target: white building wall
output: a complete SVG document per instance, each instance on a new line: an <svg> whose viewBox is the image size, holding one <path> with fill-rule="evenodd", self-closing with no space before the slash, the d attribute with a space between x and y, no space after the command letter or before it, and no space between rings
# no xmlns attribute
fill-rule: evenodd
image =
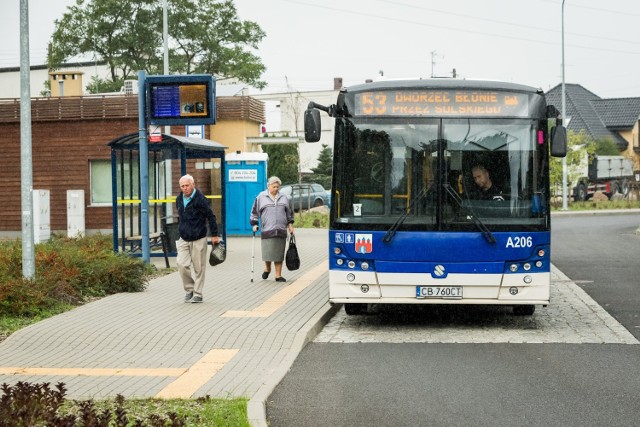
<svg viewBox="0 0 640 427"><path fill-rule="evenodd" d="M310 101L326 106L336 104L339 90L330 90L328 91L320 91L262 94L255 94L250 96L265 102L267 107L280 109L279 123L266 123L266 132L286 132L290 136L304 138L304 113ZM316 143L301 143L300 152L301 168L303 172L311 172L311 168L317 167L318 157L322 149L322 145L326 143L333 151L334 131L334 119L328 116L325 112L321 112L322 122L322 133L320 141ZM267 117L271 116L267 111Z"/></svg>
<svg viewBox="0 0 640 427"><path fill-rule="evenodd" d="M21 94L20 79L20 72L19 68L14 67L8 68L0 69L0 98L20 98ZM83 93L87 94L86 87L91 81L93 76L97 76L103 79L107 79L111 75L107 66L99 65L69 66L61 67L58 71L79 71L83 72ZM45 66L38 66L35 70L33 65L30 75L30 97L39 97L44 96L40 93L45 90L45 82L49 79L48 70Z"/></svg>

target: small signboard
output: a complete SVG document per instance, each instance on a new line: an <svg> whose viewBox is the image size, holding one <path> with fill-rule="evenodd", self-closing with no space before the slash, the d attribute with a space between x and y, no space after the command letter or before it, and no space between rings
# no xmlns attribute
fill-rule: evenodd
<svg viewBox="0 0 640 427"><path fill-rule="evenodd" d="M257 182L258 178L258 173L256 169L230 169L229 172L229 182Z"/></svg>
<svg viewBox="0 0 640 427"><path fill-rule="evenodd" d="M215 123L215 81L211 75L164 75L160 76L146 76L145 83L148 120L150 124L163 125L202 125Z"/></svg>
<svg viewBox="0 0 640 427"><path fill-rule="evenodd" d="M204 139L205 135L204 125L190 125L185 127L185 131L186 137L197 138Z"/></svg>

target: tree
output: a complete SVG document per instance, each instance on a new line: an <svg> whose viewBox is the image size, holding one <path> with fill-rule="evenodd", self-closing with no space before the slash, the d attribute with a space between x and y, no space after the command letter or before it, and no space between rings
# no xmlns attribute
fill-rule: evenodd
<svg viewBox="0 0 640 427"><path fill-rule="evenodd" d="M120 88L124 80L133 76L139 69L151 74L163 74L162 9L156 0L78 0L60 20L55 20L55 29L48 48L48 65L50 69L59 68L65 61L77 56L93 56L94 60L106 63L110 72L109 80L94 81L93 89ZM239 20L232 0L169 0L169 50L170 70L174 73L207 73L223 78L237 78L260 89L267 85L259 79L265 68L259 58L251 52L266 35L255 22Z"/></svg>
<svg viewBox="0 0 640 427"><path fill-rule="evenodd" d="M169 35L175 39L175 46L171 51L170 60L175 71L188 74L193 72L213 74L229 78L237 78L260 89L265 87L266 83L258 79L266 69L258 57L246 49L258 49L258 44L266 35L256 22L248 21L239 21L233 0L218 2L214 0L172 0L169 12L174 17L169 19Z"/></svg>
<svg viewBox="0 0 640 427"><path fill-rule="evenodd" d="M297 144L263 144L263 151L267 153L269 157L268 166L268 176L278 176L281 180L283 184L298 183L298 166L299 161L297 148Z"/></svg>
<svg viewBox="0 0 640 427"><path fill-rule="evenodd" d="M620 156L620 150L613 140L610 138L601 138L594 141L595 147L595 155L607 155Z"/></svg>
<svg viewBox="0 0 640 427"><path fill-rule="evenodd" d="M310 169L315 173L312 175L305 176L304 181L307 182L316 182L320 184L325 188L329 189L331 186L333 159L332 151L327 144L322 144L322 149L318 157L318 166Z"/></svg>
<svg viewBox="0 0 640 427"><path fill-rule="evenodd" d="M567 183L568 185L567 194L570 194L570 190L582 174L586 166L588 157L595 152L595 144L590 139L585 132L581 130L578 134L569 130L567 137L567 172ZM550 162L550 182L552 194L558 195L562 195L562 158L551 157Z"/></svg>

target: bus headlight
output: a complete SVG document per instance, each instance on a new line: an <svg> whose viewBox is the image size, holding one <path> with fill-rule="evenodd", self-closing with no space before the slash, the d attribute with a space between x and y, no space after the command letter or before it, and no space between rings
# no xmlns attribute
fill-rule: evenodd
<svg viewBox="0 0 640 427"><path fill-rule="evenodd" d="M352 282L355 280L355 275L353 273L349 273L346 277L347 281Z"/></svg>
<svg viewBox="0 0 640 427"><path fill-rule="evenodd" d="M523 267L525 271L529 271L531 268L531 264L529 263L525 263L523 266Z"/></svg>
<svg viewBox="0 0 640 427"><path fill-rule="evenodd" d="M344 260L340 258L341 259L337 259L336 261L337 265L342 266L344 262Z"/></svg>
<svg viewBox="0 0 640 427"><path fill-rule="evenodd" d="M530 284L532 281L532 277L529 275L525 275L523 279L523 280L526 284Z"/></svg>
<svg viewBox="0 0 640 427"><path fill-rule="evenodd" d="M335 255L340 255L341 253L342 252L340 247L334 247L333 251Z"/></svg>
<svg viewBox="0 0 640 427"><path fill-rule="evenodd" d="M541 268L543 264L542 261L538 260L535 265L537 266L535 267Z"/></svg>
<svg viewBox="0 0 640 427"><path fill-rule="evenodd" d="M355 261L351 260L347 263L348 267L353 269L353 267L354 269L356 264Z"/></svg>
<svg viewBox="0 0 640 427"><path fill-rule="evenodd" d="M366 271L367 270L369 269L369 264L366 262L362 262L361 265L361 269Z"/></svg>
<svg viewBox="0 0 640 427"><path fill-rule="evenodd" d="M510 270L511 272L515 272L519 269L518 268L517 264L511 264L510 266Z"/></svg>

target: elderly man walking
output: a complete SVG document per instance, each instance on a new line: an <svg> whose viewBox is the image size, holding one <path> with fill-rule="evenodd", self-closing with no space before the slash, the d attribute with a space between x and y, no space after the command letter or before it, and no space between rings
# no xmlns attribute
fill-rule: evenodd
<svg viewBox="0 0 640 427"><path fill-rule="evenodd" d="M207 237L207 224L211 235L211 241L214 246L220 242L216 219L209 202L201 191L196 189L194 178L190 175L184 175L179 181L181 192L175 199L179 217L179 238L176 243L178 255L177 260L178 270L186 293L184 301L190 303L203 303L203 289L205 277L208 244Z"/></svg>

